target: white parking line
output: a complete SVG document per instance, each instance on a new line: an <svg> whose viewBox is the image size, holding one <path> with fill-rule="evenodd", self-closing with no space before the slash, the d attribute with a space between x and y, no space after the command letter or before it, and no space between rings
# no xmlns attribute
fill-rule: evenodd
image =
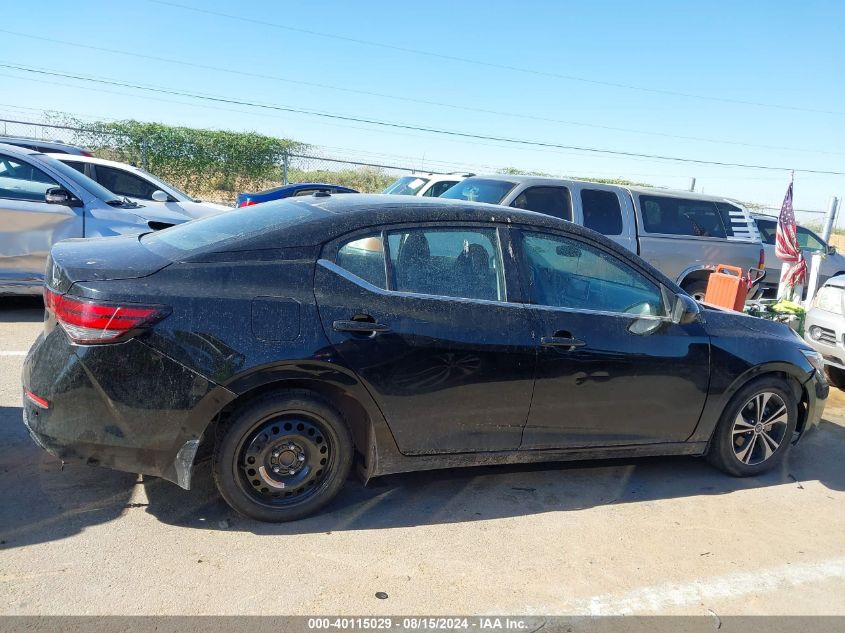
<svg viewBox="0 0 845 633"><path fill-rule="evenodd" d="M715 599L731 599L745 594L766 592L831 579L845 578L845 556L815 563L785 565L778 567L733 573L678 585L669 583L639 588L627 592L599 595L578 602L574 612L594 615L628 615L672 611L673 608L703 603Z"/></svg>
<svg viewBox="0 0 845 633"><path fill-rule="evenodd" d="M11 357L14 356L26 356L28 352L26 351L4 351L0 350L0 357L7 356Z"/></svg>

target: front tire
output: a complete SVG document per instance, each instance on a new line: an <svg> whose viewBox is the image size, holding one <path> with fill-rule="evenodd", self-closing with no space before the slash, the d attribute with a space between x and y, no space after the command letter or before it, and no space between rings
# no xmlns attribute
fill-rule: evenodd
<svg viewBox="0 0 845 633"><path fill-rule="evenodd" d="M767 471L781 462L789 448L797 422L797 403L794 395L785 380L774 377L763 377L743 387L731 400L725 409L712 439L707 461L721 470L735 476L752 476Z"/></svg>
<svg viewBox="0 0 845 633"><path fill-rule="evenodd" d="M825 365L824 372L827 379L828 383L837 388L841 389L845 389L845 371L839 368L828 365Z"/></svg>
<svg viewBox="0 0 845 633"><path fill-rule="evenodd" d="M301 389L265 395L236 410L217 443L212 462L214 480L221 495L232 508L247 517L266 522L282 522L300 519L315 513L333 499L344 485L353 461L353 444L349 429L339 412L325 400L316 394Z"/></svg>
<svg viewBox="0 0 845 633"><path fill-rule="evenodd" d="M700 302L704 301L707 289L708 279L698 280L685 283L682 288L692 297L697 301Z"/></svg>

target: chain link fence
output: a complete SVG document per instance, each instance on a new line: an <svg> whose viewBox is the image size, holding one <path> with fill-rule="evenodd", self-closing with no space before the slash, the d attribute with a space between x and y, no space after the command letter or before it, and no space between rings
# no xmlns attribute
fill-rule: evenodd
<svg viewBox="0 0 845 633"><path fill-rule="evenodd" d="M380 192L400 176L420 172L417 168L379 160L365 160L358 157L345 157L327 149L314 146L306 146L308 151L285 153L276 168L264 178L246 183L236 178L219 179L210 185L196 174L157 174L173 181L175 185L202 199L232 204L238 192L250 187L254 190L261 190L284 184L302 182L313 182L337 184L353 188L362 192ZM86 144L81 140L91 133L87 128L51 122L37 122L13 119L0 119L0 136L28 139L32 141L32 147L44 151L58 151L43 144L52 142L67 144L87 149ZM111 144L108 150L94 150L99 157L128 163L151 171L146 148L142 141L138 146L117 142ZM429 173L446 173L429 170L425 170ZM230 186L237 183L241 188Z"/></svg>

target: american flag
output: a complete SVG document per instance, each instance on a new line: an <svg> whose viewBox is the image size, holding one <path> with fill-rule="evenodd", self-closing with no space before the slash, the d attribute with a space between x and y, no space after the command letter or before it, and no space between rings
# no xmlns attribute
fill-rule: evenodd
<svg viewBox="0 0 845 633"><path fill-rule="evenodd" d="M776 233L776 256L785 262L792 264L782 273L781 282L791 286L803 283L807 269L806 262L797 239L796 230L796 225L793 207L793 182L790 181L779 216Z"/></svg>

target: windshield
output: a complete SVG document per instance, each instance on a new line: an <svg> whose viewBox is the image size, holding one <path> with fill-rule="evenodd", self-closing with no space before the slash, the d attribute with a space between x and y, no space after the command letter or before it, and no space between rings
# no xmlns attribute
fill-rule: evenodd
<svg viewBox="0 0 845 633"><path fill-rule="evenodd" d="M180 256L210 250L223 251L228 244L243 241L267 231L288 227L306 221L323 213L320 209L290 201L281 200L254 206L244 207L230 212L199 219L157 232L146 234L141 238L142 243L152 251L168 257Z"/></svg>
<svg viewBox="0 0 845 633"><path fill-rule="evenodd" d="M384 194L403 195L416 195L425 184L429 182L429 178L423 178L415 176L406 176L399 179L392 184L383 191Z"/></svg>
<svg viewBox="0 0 845 633"><path fill-rule="evenodd" d="M469 178L457 184L449 189L439 197L468 201L479 202L494 204L499 204L515 186L516 183L503 180L499 180L478 178Z"/></svg>
<svg viewBox="0 0 845 633"><path fill-rule="evenodd" d="M33 157L60 173L67 179L73 182L94 196L105 202L120 201L121 197L115 194L98 183L61 161L52 158L43 154L34 154Z"/></svg>

